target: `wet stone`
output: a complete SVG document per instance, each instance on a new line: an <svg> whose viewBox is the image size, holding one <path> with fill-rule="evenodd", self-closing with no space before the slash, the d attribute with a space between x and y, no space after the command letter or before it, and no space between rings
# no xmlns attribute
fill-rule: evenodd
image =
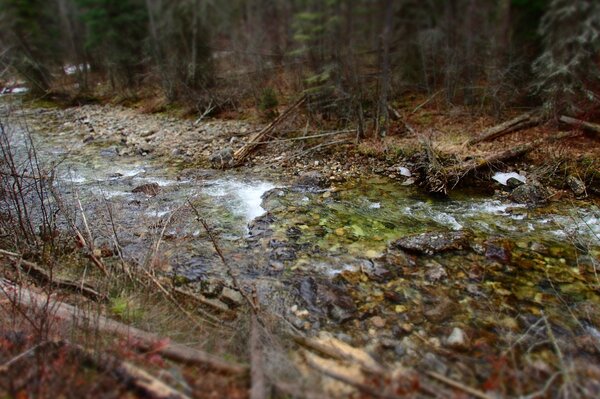
<svg viewBox="0 0 600 399"><path fill-rule="evenodd" d="M392 243L392 247L399 248L407 251L427 254L431 255L436 253L464 249L468 247L469 242L469 238L468 234L462 231L454 231L450 232L431 232L404 237Z"/></svg>
<svg viewBox="0 0 600 399"><path fill-rule="evenodd" d="M508 179L506 183L507 187L511 189L514 189L526 183L516 178L512 177Z"/></svg>
<svg viewBox="0 0 600 399"><path fill-rule="evenodd" d="M136 187L131 191L134 193L142 193L148 195L154 196L158 194L160 191L160 187L158 183L147 183L149 184L144 184Z"/></svg>
<svg viewBox="0 0 600 399"><path fill-rule="evenodd" d="M243 297L241 293L228 287L224 287L219 298L223 302L232 307L236 307L240 306L243 302Z"/></svg>
<svg viewBox="0 0 600 399"><path fill-rule="evenodd" d="M487 259L492 260L498 261L504 264L510 263L512 256L512 249L513 245L510 241L505 239L495 238L496 239L491 239L485 242L485 255Z"/></svg>
<svg viewBox="0 0 600 399"><path fill-rule="evenodd" d="M234 152L231 147L226 147L220 150L219 150L210 156L209 160L212 166L216 168L220 168L222 169L233 165L233 158Z"/></svg>
<svg viewBox="0 0 600 399"><path fill-rule="evenodd" d="M270 254L270 259L276 261L290 261L296 259L296 250L289 246L280 246L273 249Z"/></svg>
<svg viewBox="0 0 600 399"><path fill-rule="evenodd" d="M429 321L437 323L442 322L449 319L453 316L456 309L456 304L449 299L444 297L438 304L424 312L424 315Z"/></svg>
<svg viewBox="0 0 600 399"><path fill-rule="evenodd" d="M524 184L514 189L511 194L512 199L516 202L531 205L536 205L540 204L545 203L550 195L547 189L542 185L538 182L532 181L532 182Z"/></svg>
<svg viewBox="0 0 600 399"><path fill-rule="evenodd" d="M297 178L293 184L293 187L299 188L310 189L321 189L327 187L330 181L321 174L322 173L316 172L307 172L302 174Z"/></svg>
<svg viewBox="0 0 600 399"><path fill-rule="evenodd" d="M426 266L427 270L426 269L425 277L428 281L433 282L437 282L446 279L448 275L445 269L441 264L437 262L432 260L432 261L427 262L425 266Z"/></svg>

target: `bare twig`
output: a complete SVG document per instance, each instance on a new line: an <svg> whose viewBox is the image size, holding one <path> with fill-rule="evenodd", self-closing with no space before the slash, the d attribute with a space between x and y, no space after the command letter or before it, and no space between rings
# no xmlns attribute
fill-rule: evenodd
<svg viewBox="0 0 600 399"><path fill-rule="evenodd" d="M494 399L489 395L481 391L463 384L457 381L453 380L438 373L430 371L426 371L425 374L434 379L454 388L462 391L480 399Z"/></svg>

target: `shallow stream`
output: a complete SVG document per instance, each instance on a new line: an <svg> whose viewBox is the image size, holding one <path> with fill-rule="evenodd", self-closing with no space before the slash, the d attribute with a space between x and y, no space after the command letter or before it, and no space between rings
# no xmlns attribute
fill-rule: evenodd
<svg viewBox="0 0 600 399"><path fill-rule="evenodd" d="M374 176L325 188L299 186L264 172L196 170L147 156L119 156L118 143L102 142L85 143L82 138L36 127L33 138L43 164L55 163L57 182L66 201L75 209L79 200L94 229L96 247L113 246L115 234L126 258L146 264L151 261L169 275L182 277L183 284L207 283L227 276L190 205L194 206L215 232L228 260L234 265L245 283L258 286L260 299L266 307L286 318L297 329L312 335L325 330L354 345L363 347L386 361L428 365L443 372L444 362L423 356L422 349L444 346L454 328L459 328L469 338L462 344L476 364L471 373L479 380L490 377L488 353L500 353L545 314L562 337L590 336L592 347L600 347L600 303L598 270L600 251L600 209L588 202L556 203L536 210L504 199L459 192L446 199L433 199L388 179ZM468 240L462 249L424 255L398 249L392 242L419 233L465 231ZM16 129L10 134L16 148L23 150L25 141L23 130ZM548 347L533 349L527 356L548 360ZM151 193L135 192L137 187L157 184ZM577 346L575 352L587 357L588 353Z"/></svg>

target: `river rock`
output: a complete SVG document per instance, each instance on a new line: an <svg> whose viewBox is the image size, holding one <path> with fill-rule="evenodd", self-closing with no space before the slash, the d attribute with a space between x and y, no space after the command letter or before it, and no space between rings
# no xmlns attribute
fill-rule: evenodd
<svg viewBox="0 0 600 399"><path fill-rule="evenodd" d="M158 183L147 183L149 184L144 184L136 187L131 191L134 193L144 193L144 194L153 196L157 195L160 191L160 187Z"/></svg>
<svg viewBox="0 0 600 399"><path fill-rule="evenodd" d="M455 250L460 250L468 247L469 243L469 235L463 231L457 231L445 232L431 232L413 235L402 238L392 243L392 247L402 249L411 252L422 253L431 255L436 253Z"/></svg>
<svg viewBox="0 0 600 399"><path fill-rule="evenodd" d="M272 231L271 227L270 227L275 220L274 216L270 213L267 213L258 217L251 221L248 225L248 234L250 238L256 239L265 236L269 235Z"/></svg>
<svg viewBox="0 0 600 399"><path fill-rule="evenodd" d="M512 255L512 249L513 245L510 241L506 239L497 238L493 238L485 241L485 255L487 259L494 260L498 261L505 264L510 263Z"/></svg>
<svg viewBox="0 0 600 399"><path fill-rule="evenodd" d="M426 263L427 270L425 273L425 277L428 281L433 282L437 282L446 279L448 275L444 267L439 263L433 260Z"/></svg>
<svg viewBox="0 0 600 399"><path fill-rule="evenodd" d="M321 173L317 172L304 172L294 181L293 186L297 188L311 189L320 188L324 188L328 186L329 180L322 175Z"/></svg>
<svg viewBox="0 0 600 399"><path fill-rule="evenodd" d="M357 309L353 299L348 293L346 289L341 286L325 282L318 282L312 277L306 277L300 283L298 289L299 294L302 298L311 312L317 313L323 316L327 315L334 321L338 323L342 323L352 319L356 316Z"/></svg>
<svg viewBox="0 0 600 399"><path fill-rule="evenodd" d="M467 344L467 340L466 335L463 330L457 327L455 327L447 338L446 341L447 345L456 348L465 348Z"/></svg>
<svg viewBox="0 0 600 399"><path fill-rule="evenodd" d="M537 205L546 202L550 195L547 189L542 185L538 182L532 181L533 182L526 183L514 189L511 194L512 199L516 202L531 205Z"/></svg>
<svg viewBox="0 0 600 399"><path fill-rule="evenodd" d="M231 147L225 147L211 155L209 159L212 166L216 168L220 168L222 169L233 165L233 158L234 152Z"/></svg>
<svg viewBox="0 0 600 399"><path fill-rule="evenodd" d="M226 303L229 307L236 307L240 306L243 302L243 297L239 291L232 289L228 287L224 287L219 298L222 302Z"/></svg>
<svg viewBox="0 0 600 399"><path fill-rule="evenodd" d="M575 176L573 175L569 175L566 180L567 184L573 192L577 197L584 197L586 194L586 187L584 182Z"/></svg>
<svg viewBox="0 0 600 399"><path fill-rule="evenodd" d="M513 177L512 177L508 179L506 183L506 186L511 189L514 189L526 183L523 181Z"/></svg>

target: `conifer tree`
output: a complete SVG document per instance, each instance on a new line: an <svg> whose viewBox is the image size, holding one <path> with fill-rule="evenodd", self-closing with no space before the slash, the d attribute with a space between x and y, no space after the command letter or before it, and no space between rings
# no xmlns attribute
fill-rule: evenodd
<svg viewBox="0 0 600 399"><path fill-rule="evenodd" d="M596 0L552 0L547 9L540 23L539 32L543 42L543 52L534 62L533 67L537 80L535 86L537 91L544 101L544 105L547 111L556 115L564 112L573 113L580 111L583 104L593 102L597 103L599 98L591 89L592 85L599 83L600 73L597 62L600 49L600 3Z"/></svg>

